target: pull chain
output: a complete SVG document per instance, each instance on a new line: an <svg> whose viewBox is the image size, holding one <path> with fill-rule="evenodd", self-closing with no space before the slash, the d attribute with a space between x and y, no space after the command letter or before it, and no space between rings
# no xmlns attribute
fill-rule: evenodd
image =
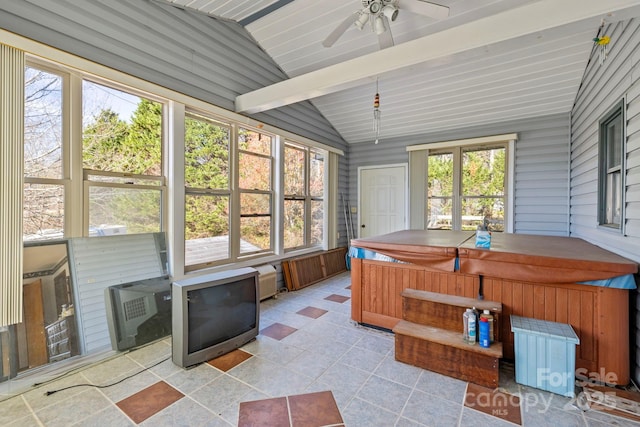
<svg viewBox="0 0 640 427"><path fill-rule="evenodd" d="M378 144L379 140L380 126L381 113L379 108L380 106L380 98L378 88L378 79L376 79L376 93L374 99L374 105L373 118L374 116L373 125L373 129L375 133L376 138L375 140L375 144Z"/></svg>

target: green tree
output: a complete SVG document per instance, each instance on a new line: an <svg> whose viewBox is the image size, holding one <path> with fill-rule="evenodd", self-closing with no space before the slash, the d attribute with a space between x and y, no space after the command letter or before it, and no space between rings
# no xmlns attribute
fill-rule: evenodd
<svg viewBox="0 0 640 427"><path fill-rule="evenodd" d="M118 114L109 108L98 111L93 118L89 119L83 130L83 165L85 169L155 176L160 176L162 172L161 167L162 146L161 142L162 118L162 108L161 104L141 98L134 113L130 124L119 118ZM158 190L151 189L147 190L92 186L90 194L90 225L95 226L102 224L117 225L126 225L128 233L135 233L159 231L160 219L160 195Z"/></svg>
<svg viewBox="0 0 640 427"><path fill-rule="evenodd" d="M185 185L191 189L221 190L222 193L229 189L230 176L229 153L230 132L228 127L198 118L187 117L185 121ZM215 236L229 236L229 197L224 195L200 194L202 195L187 195L185 210L185 239L190 240Z"/></svg>
<svg viewBox="0 0 640 427"><path fill-rule="evenodd" d="M123 145L126 137L129 131L127 123L120 119L117 113L109 109L99 111L96 116L83 130L83 167L86 169L110 171L116 170L121 171Z"/></svg>

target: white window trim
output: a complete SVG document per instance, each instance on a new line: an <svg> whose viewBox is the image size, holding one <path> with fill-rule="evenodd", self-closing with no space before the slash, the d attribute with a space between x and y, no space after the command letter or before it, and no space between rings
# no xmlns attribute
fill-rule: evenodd
<svg viewBox="0 0 640 427"><path fill-rule="evenodd" d="M167 179L167 203L163 208L164 229L167 234L170 273L177 281L186 276L183 257L184 249L184 172L179 165L184 165L184 118L186 109L193 112L199 111L206 116L232 122L237 126L244 126L275 135L277 141L291 140L328 152L325 177L330 179L327 183L325 227L324 249L337 247L337 203L339 156L345 156L345 151L267 124L116 70L1 29L0 36L5 44L27 52L27 60L43 64L70 75L68 102L68 127L71 157L69 174L71 181L65 205L65 234L70 237L78 237L83 235L84 184L82 178L82 112L81 91L83 78L98 82L105 81L110 85L119 85L151 99L160 99L164 104L163 136L163 174ZM247 258L234 263L196 271L188 274L204 274L214 271L279 261L283 258L284 252L280 250L279 232L281 225L275 224L275 254L264 256ZM287 253L286 256L301 255L317 251L317 247ZM280 197L277 186L274 190L274 197ZM278 208L277 203L273 215L279 215Z"/></svg>
<svg viewBox="0 0 640 427"><path fill-rule="evenodd" d="M408 146L406 148L407 152L422 150L432 150L457 146L463 146L487 144L498 143L502 143L516 141L518 137L517 133L511 133L509 134L505 134L466 139L442 141Z"/></svg>
<svg viewBox="0 0 640 427"><path fill-rule="evenodd" d="M305 228L303 234L303 245L289 248L283 247L283 251L288 253L306 249L321 249L320 245L314 245L311 243L312 225L312 207L313 201L322 201L323 205L323 212L327 212L326 196L328 192L327 168L329 160L329 153L318 148L305 145L293 140L285 140L282 146L283 154L287 147L303 151L305 160L304 169L304 196L287 194L286 195L283 184L282 189L283 215L284 213L284 202L287 200L294 200L303 201L305 208L305 216L304 220ZM314 152L319 153L317 152L322 151L324 166L323 168L324 172L323 176L324 190L322 197L314 196L310 195L311 173L311 156ZM323 242L327 240L326 227L326 213L323 217ZM284 178L284 154L282 158L279 162L283 169L282 174ZM284 226L282 231L284 244ZM281 181L284 183L285 178Z"/></svg>
<svg viewBox="0 0 640 427"><path fill-rule="evenodd" d="M441 141L407 146L406 150L409 154L409 189L410 193L409 202L410 223L412 228L424 229L426 212L426 166L421 169L419 165L426 165L420 160L428 158L429 150L487 144L502 143L507 143L506 187L505 214L505 233L512 233L514 229L515 173L515 145L518 138L518 133L502 134L475 138Z"/></svg>

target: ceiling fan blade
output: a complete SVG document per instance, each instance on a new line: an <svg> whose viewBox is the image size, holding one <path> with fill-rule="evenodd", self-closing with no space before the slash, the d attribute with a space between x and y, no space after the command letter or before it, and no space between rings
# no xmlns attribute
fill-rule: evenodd
<svg viewBox="0 0 640 427"><path fill-rule="evenodd" d="M383 49L394 46L394 42L390 27L388 26L387 25L387 30L382 33L378 36L378 40L380 49Z"/></svg>
<svg viewBox="0 0 640 427"><path fill-rule="evenodd" d="M420 0L401 0L399 3L399 9L426 16L439 20L447 18L449 15L449 8L444 6L433 3Z"/></svg>
<svg viewBox="0 0 640 427"><path fill-rule="evenodd" d="M342 35L351 25L355 23L359 15L359 12L355 12L355 13L351 15L341 23L330 33L326 39L322 42L323 46L327 48L332 46Z"/></svg>

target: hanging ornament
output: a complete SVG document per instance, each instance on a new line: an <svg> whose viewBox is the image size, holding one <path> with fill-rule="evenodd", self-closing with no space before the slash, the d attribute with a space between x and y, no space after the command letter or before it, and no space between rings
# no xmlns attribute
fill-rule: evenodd
<svg viewBox="0 0 640 427"><path fill-rule="evenodd" d="M607 47L610 42L610 37L605 35L606 36L601 37L597 37L592 40L599 46L599 61L600 65L602 65L606 59L608 54L608 51Z"/></svg>
<svg viewBox="0 0 640 427"><path fill-rule="evenodd" d="M379 108L380 106L380 97L378 91L378 82L376 79L376 93L374 99L374 105L373 118L374 116L373 125L373 129L375 133L376 138L375 140L375 144L378 144L379 140L380 126L381 113Z"/></svg>
<svg viewBox="0 0 640 427"><path fill-rule="evenodd" d="M604 27L606 21L602 20L598 33L598 36L593 39L594 43L596 43L597 47L599 50L599 62L602 66L608 55L608 46L610 42L610 37L606 35L600 37L599 35L602 34Z"/></svg>

